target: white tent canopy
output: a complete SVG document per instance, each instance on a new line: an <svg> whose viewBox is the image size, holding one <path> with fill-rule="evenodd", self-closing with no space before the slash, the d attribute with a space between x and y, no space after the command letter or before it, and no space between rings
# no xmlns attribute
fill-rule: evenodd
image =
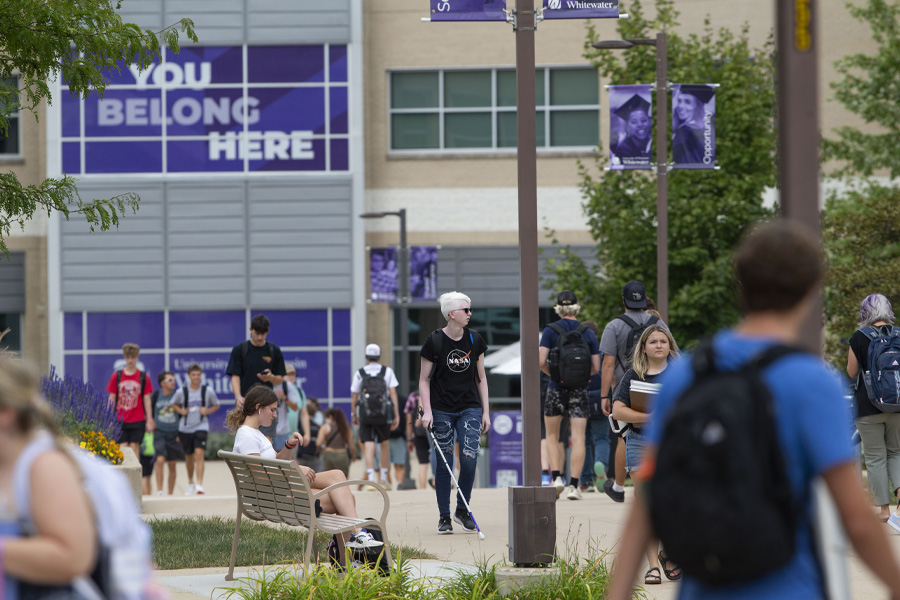
<svg viewBox="0 0 900 600"><path fill-rule="evenodd" d="M521 340L505 346L485 357L485 368L490 370L491 374L504 375L521 375Z"/></svg>

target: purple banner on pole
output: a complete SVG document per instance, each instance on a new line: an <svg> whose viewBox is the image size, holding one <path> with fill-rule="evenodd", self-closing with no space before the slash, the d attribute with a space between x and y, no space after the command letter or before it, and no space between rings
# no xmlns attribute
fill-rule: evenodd
<svg viewBox="0 0 900 600"><path fill-rule="evenodd" d="M714 85L694 84L674 84L673 89L673 111L672 120L674 169L714 169L716 157L715 130L715 89Z"/></svg>
<svg viewBox="0 0 900 600"><path fill-rule="evenodd" d="M371 301L388 302L396 301L398 289L398 280L397 253L396 248L372 248L370 252L370 293L369 297Z"/></svg>
<svg viewBox="0 0 900 600"><path fill-rule="evenodd" d="M436 246L412 246L410 250L410 296L413 301L437 300L437 266L438 250Z"/></svg>
<svg viewBox="0 0 900 600"><path fill-rule="evenodd" d="M609 86L610 130L610 170L651 169L652 139L652 96L649 83L638 85Z"/></svg>
<svg viewBox="0 0 900 600"><path fill-rule="evenodd" d="M506 15L503 11L506 7L506 0L430 0L431 16L431 21L506 21Z"/></svg>
<svg viewBox="0 0 900 600"><path fill-rule="evenodd" d="M492 423L489 436L490 468L490 486L495 487L506 487L522 485L524 481L523 472L523 421L521 411L500 411L492 413Z"/></svg>
<svg viewBox="0 0 900 600"><path fill-rule="evenodd" d="M573 19L596 18L619 18L618 0L543 0L543 19Z"/></svg>

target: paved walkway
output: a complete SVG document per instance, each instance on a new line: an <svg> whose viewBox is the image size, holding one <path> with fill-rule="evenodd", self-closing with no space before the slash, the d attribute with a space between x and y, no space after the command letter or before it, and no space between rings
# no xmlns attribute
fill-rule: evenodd
<svg viewBox="0 0 900 600"><path fill-rule="evenodd" d="M436 577L452 574L452 569L485 561L494 564L508 560L508 493L506 489L474 489L471 508L486 538L481 542L476 534L462 534L457 524L453 535L437 535L437 515L433 489L390 491L391 508L388 518L390 541L424 549L437 557L438 561L414 561L414 566L423 576ZM585 494L582 501L569 501L563 497L557 504L556 543L562 554L584 555L590 552L614 552L632 497L632 489L627 488L625 504L614 503L603 493ZM236 499L232 479L225 464L218 461L208 464L204 485L206 492L204 496L183 497L185 474L181 463L176 495L168 497L144 497L143 512L147 518L175 515L194 515L236 517ZM228 568L217 568L158 572L160 582L171 591L175 600L218 597L219 593L213 594L214 588L235 585L223 580ZM849 566L853 598L885 597L887 592L855 558L851 557ZM381 509L380 493L360 492L356 494L359 515L378 514ZM678 585L663 578L662 585L648 587L649 597L661 600L675 598ZM900 557L900 536L892 533L891 538L896 552ZM351 477L358 476L360 468L358 460L351 471ZM250 568L239 568L234 572L238 577L247 573Z"/></svg>

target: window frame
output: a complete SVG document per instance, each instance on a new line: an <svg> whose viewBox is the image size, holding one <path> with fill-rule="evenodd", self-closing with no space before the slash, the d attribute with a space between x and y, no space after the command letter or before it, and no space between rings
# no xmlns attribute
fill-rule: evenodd
<svg viewBox="0 0 900 600"><path fill-rule="evenodd" d="M516 146L499 146L498 114L517 112L516 106L498 106L498 72L515 72L515 67L471 66L455 68L438 67L434 68L393 68L387 70L386 100L387 110L387 151L389 157L451 156L456 155L468 156L489 155L516 155ZM591 65L537 65L536 69L543 74L544 102L536 106L536 113L544 113L543 133L544 145L537 146L537 152L544 155L593 153L602 138L601 122L599 116L601 108L600 79L597 72L597 104L569 104L551 105L551 73L565 70L592 70ZM489 71L491 83L491 107L481 107L445 108L445 77L446 73L478 72ZM436 73L438 77L438 106L433 108L405 108L395 109L392 104L393 76L402 73ZM597 143L591 145L571 146L551 146L551 114L561 112L578 112L596 111L598 116ZM445 122L447 114L461 114L465 113L481 114L489 112L491 120L491 147L446 148ZM438 148L397 149L393 147L393 134L394 116L405 114L438 115Z"/></svg>
<svg viewBox="0 0 900 600"><path fill-rule="evenodd" d="M17 147L16 152L6 152L0 151L0 161L19 160L23 158L23 138L21 100L18 109L7 116L9 128L6 137L9 138L9 132L15 128L17 139ZM19 75L12 75L13 83L18 90L19 79Z"/></svg>

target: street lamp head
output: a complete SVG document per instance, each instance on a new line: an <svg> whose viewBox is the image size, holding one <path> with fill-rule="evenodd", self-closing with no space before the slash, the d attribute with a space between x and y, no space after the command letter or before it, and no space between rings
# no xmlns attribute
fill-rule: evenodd
<svg viewBox="0 0 900 600"><path fill-rule="evenodd" d="M381 211L383 212L366 212L359 215L360 218L367 219L371 219L382 218L388 216L395 215L396 213Z"/></svg>
<svg viewBox="0 0 900 600"><path fill-rule="evenodd" d="M604 50L609 49L628 49L634 46L631 42L624 40L602 40L604 41L599 41L591 45L596 49Z"/></svg>

